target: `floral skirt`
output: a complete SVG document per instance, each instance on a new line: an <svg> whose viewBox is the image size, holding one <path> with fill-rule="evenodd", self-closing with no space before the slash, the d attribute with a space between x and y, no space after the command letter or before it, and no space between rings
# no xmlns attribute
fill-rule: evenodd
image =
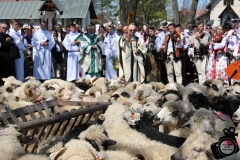
<svg viewBox="0 0 240 160"><path fill-rule="evenodd" d="M210 54L206 70L206 80L222 79L224 82L228 84L228 76L226 75L227 61L227 57L225 53L220 53L216 54L216 52Z"/></svg>

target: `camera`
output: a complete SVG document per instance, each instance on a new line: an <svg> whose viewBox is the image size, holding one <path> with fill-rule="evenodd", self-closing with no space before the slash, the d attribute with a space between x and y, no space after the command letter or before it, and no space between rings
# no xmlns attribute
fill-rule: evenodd
<svg viewBox="0 0 240 160"><path fill-rule="evenodd" d="M225 136L221 137L219 140L219 142L214 143L211 145L211 149L215 159L219 159L223 158L227 156L229 156L238 152L239 151L239 147L236 140L235 136L238 136L238 133L235 133L235 129L232 127L228 128L230 129L225 128L223 131L223 132Z"/></svg>

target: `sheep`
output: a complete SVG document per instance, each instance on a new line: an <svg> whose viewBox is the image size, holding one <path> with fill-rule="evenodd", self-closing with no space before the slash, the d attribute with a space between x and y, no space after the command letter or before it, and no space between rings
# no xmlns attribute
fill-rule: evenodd
<svg viewBox="0 0 240 160"><path fill-rule="evenodd" d="M123 103L125 102L138 103L138 101L134 99L135 95L134 92L132 92L129 88L123 87L125 88L119 88L116 92L115 91L111 97L112 98L114 98L114 100L122 104Z"/></svg>
<svg viewBox="0 0 240 160"><path fill-rule="evenodd" d="M204 133L206 133L212 136L213 138L218 139L222 136L223 136L223 129L226 128L233 126L232 122L231 124L231 118L227 119L227 117L222 120L223 118L220 119L219 117L213 115L216 115L212 113L212 112L203 108L201 108L194 113L188 122L186 122L186 124L190 124L190 132L193 133L200 131Z"/></svg>
<svg viewBox="0 0 240 160"><path fill-rule="evenodd" d="M92 84L101 88L102 89L102 93L108 92L108 86L106 86L110 83L109 82L106 78L100 77L98 78L93 78L91 82Z"/></svg>
<svg viewBox="0 0 240 160"><path fill-rule="evenodd" d="M68 84L64 86L60 86L57 90L57 99L65 100L80 101L81 101L80 97L82 97L84 93L82 92L78 92L78 88L76 87L75 86L73 83L68 83Z"/></svg>
<svg viewBox="0 0 240 160"><path fill-rule="evenodd" d="M141 85L141 83L137 81L132 82L128 83L125 85L125 88L127 88L131 90L132 91L134 91L137 87Z"/></svg>
<svg viewBox="0 0 240 160"><path fill-rule="evenodd" d="M133 104L130 108L134 111L138 111L139 109L142 114L139 124L139 125L136 130L142 133L152 140L155 140L171 146L176 147L180 147L186 139L184 138L168 135L164 133L159 132L159 129L157 125L153 125L153 119L156 114L160 111L160 108L156 106L153 102L146 102L148 103L144 103L141 107L141 104Z"/></svg>
<svg viewBox="0 0 240 160"><path fill-rule="evenodd" d="M160 102L164 103L168 101L176 101L181 99L181 98L178 91L176 90L167 90L166 92L162 94L162 99L161 97Z"/></svg>
<svg viewBox="0 0 240 160"><path fill-rule="evenodd" d="M31 76L27 76L24 80L24 82L26 82L30 80L37 80L35 77Z"/></svg>
<svg viewBox="0 0 240 160"><path fill-rule="evenodd" d="M155 102L155 103L160 99L162 98L162 95L159 94L153 90L151 85L147 84L143 84L145 85L138 86L135 90L135 94L136 93L135 99L139 100L143 100L143 99L148 102Z"/></svg>
<svg viewBox="0 0 240 160"><path fill-rule="evenodd" d="M70 82L73 83L74 83L76 87L77 87L82 90L86 91L94 85L92 84L90 79L81 78L78 80L74 80Z"/></svg>
<svg viewBox="0 0 240 160"><path fill-rule="evenodd" d="M127 83L125 79L123 78L117 77L115 77L111 79L109 85L108 84L109 90L110 92L114 92L115 91L119 88L125 87L126 83Z"/></svg>
<svg viewBox="0 0 240 160"><path fill-rule="evenodd" d="M184 89L184 86L178 83L169 83L165 85L164 89L162 89L161 88L160 93L164 93L168 91L169 90L182 91L180 90Z"/></svg>
<svg viewBox="0 0 240 160"><path fill-rule="evenodd" d="M129 108L116 102L116 103L113 104L109 106L105 113L105 120L103 123L103 125L107 132L110 138L114 139L117 143L113 147L113 149L120 151L125 151L130 154L132 155L136 154L140 154L145 157L143 158L149 159L160 160L170 159L170 157L176 150L176 148L172 147L169 146L159 142L153 141L147 138L147 137L140 133L135 130L131 129L128 124L123 118L123 116L124 112L128 110Z"/></svg>
<svg viewBox="0 0 240 160"><path fill-rule="evenodd" d="M232 88L229 90L231 91L231 95L239 95L240 93L240 82L239 81L235 81L231 87L228 88Z"/></svg>
<svg viewBox="0 0 240 160"><path fill-rule="evenodd" d="M161 90L164 89L165 85L161 82L151 82L149 83L152 87L152 89L159 93L160 93Z"/></svg>
<svg viewBox="0 0 240 160"><path fill-rule="evenodd" d="M183 104L185 103L183 101L179 101L175 102L167 101L169 102L164 103L159 113L155 116L154 121L155 124L161 124L165 126L164 131L166 133L171 133L171 135L174 135L182 137L187 137L189 133L189 130L186 128L180 128L180 126L178 124L179 120L182 119L187 112L191 111L191 109L187 108L188 106ZM173 131L176 130L178 131Z"/></svg>
<svg viewBox="0 0 240 160"><path fill-rule="evenodd" d="M80 140L72 139L61 149L60 150L53 153L50 156L52 160L81 160L96 160L98 157L95 156L96 151L91 145L91 144L83 140Z"/></svg>
<svg viewBox="0 0 240 160"><path fill-rule="evenodd" d="M193 83L188 84L185 88L190 88L194 91L198 93L202 93L204 96L208 96L207 87L207 86L200 84L199 84L195 82Z"/></svg>
<svg viewBox="0 0 240 160"><path fill-rule="evenodd" d="M51 160L50 157L48 157L41 155L27 154L25 155L24 155L18 160Z"/></svg>
<svg viewBox="0 0 240 160"><path fill-rule="evenodd" d="M213 98L213 104L211 104L211 108L216 111L222 112L222 113L227 115L231 117L233 116L233 114L239 107L240 102L236 97L232 96L221 96Z"/></svg>
<svg viewBox="0 0 240 160"><path fill-rule="evenodd" d="M44 88L42 87L40 82L35 80L30 80L32 81L28 81L23 84L18 88L15 91L14 95L20 98L18 99L21 100L31 102L38 101L40 96L42 93L43 91L44 93Z"/></svg>
<svg viewBox="0 0 240 160"><path fill-rule="evenodd" d="M101 88L97 86L94 86L92 87L86 91L85 95L88 96L95 98L101 96L102 94L102 89ZM85 96L84 98L83 96L83 101L87 101L88 100L84 100ZM91 101L90 99L89 101Z"/></svg>
<svg viewBox="0 0 240 160"><path fill-rule="evenodd" d="M214 99L212 98L217 97L221 95L227 95L226 90L226 88L224 86L224 82L222 80L218 79L214 80L208 80L203 83L203 85L207 86L207 91L210 98L210 99Z"/></svg>
<svg viewBox="0 0 240 160"><path fill-rule="evenodd" d="M89 142L97 151L103 150L107 150L109 145L110 146L117 144L115 143L117 142L108 138L108 134L107 133L101 125L91 125L88 129L80 133L80 135L78 136L80 140L85 140Z"/></svg>
<svg viewBox="0 0 240 160"><path fill-rule="evenodd" d="M190 160L196 159L203 160L214 160L213 156L210 156L207 152L207 151L214 142L216 142L216 140L212 138L209 134L200 132L196 132L194 133L189 135L189 136L182 146L174 153L171 157L172 160L181 160L179 159Z"/></svg>
<svg viewBox="0 0 240 160"><path fill-rule="evenodd" d="M14 92L16 88L20 87L23 83L20 81L15 79L15 77L11 76L7 77L9 78L2 78L2 81L4 81L4 87L6 91L10 93Z"/></svg>
<svg viewBox="0 0 240 160"><path fill-rule="evenodd" d="M9 107L11 110L18 109L16 108L21 108L29 105L33 105L35 103L19 100L19 99L18 97L10 94L11 95L7 95L7 93L4 98L5 106Z"/></svg>
<svg viewBox="0 0 240 160"><path fill-rule="evenodd" d="M30 144L35 143L39 140L35 139L37 138L26 136L19 132L20 130L20 128L18 126L14 125L7 125L6 127L1 130L0 131L0 139L1 143L0 150L1 160L13 160L18 159L23 156L27 154L24 150L24 149L20 143Z"/></svg>

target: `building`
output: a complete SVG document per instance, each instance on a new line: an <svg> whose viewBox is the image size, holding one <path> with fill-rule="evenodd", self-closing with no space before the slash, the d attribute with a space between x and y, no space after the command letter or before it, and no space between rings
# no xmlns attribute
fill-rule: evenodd
<svg viewBox="0 0 240 160"><path fill-rule="evenodd" d="M84 30L86 26L90 24L90 19L95 19L97 18L92 1L90 0L0 0L0 22L10 23L10 20L14 18L19 20L25 26L29 26L29 19L31 15L33 22L33 26L39 29L39 24L41 19L45 19L49 26L53 26L58 23L64 26L68 25L72 23L77 23L82 25L82 29Z"/></svg>
<svg viewBox="0 0 240 160"><path fill-rule="evenodd" d="M212 0L206 5L207 12L197 17L196 16L196 20L202 20L208 23L210 23L213 25L211 26L216 26L224 24L225 21L228 20L234 19L238 19L240 14L240 1L238 0Z"/></svg>

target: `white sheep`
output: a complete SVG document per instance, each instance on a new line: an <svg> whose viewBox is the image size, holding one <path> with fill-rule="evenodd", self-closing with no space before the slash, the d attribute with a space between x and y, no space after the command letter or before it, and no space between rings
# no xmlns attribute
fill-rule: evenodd
<svg viewBox="0 0 240 160"><path fill-rule="evenodd" d="M160 124L164 126L164 132L176 136L183 137L187 137L189 134L189 129L187 128L179 128L182 126L179 126L179 122L184 116L187 112L191 111L191 109L189 109L187 105L184 105L185 102L181 101L171 102L173 101L169 101L165 103L164 103L159 113L155 116L154 121L155 124Z"/></svg>
<svg viewBox="0 0 240 160"><path fill-rule="evenodd" d="M117 90L119 88L121 88L125 86L127 82L126 81L124 78L116 77L115 77L111 79L109 85L108 84L109 90L109 91L113 92Z"/></svg>
<svg viewBox="0 0 240 160"><path fill-rule="evenodd" d="M147 84L143 84L143 85L137 87L134 92L135 92L136 96L135 95L135 99L142 101L140 100L144 100L148 102L155 102L155 103L160 99L162 98L162 95L153 90L151 85Z"/></svg>
<svg viewBox="0 0 240 160"><path fill-rule="evenodd" d="M18 159L23 156L27 154L21 144L20 141L23 143L27 143L29 144L37 142L38 141L34 138L25 138L26 136L19 132L20 128L18 126L14 125L9 125L4 128L5 129L0 130L0 142L1 140L0 150L1 160L14 160Z"/></svg>
<svg viewBox="0 0 240 160"><path fill-rule="evenodd" d="M224 82L223 81L219 79L214 79L216 80L208 80L203 83L203 85L207 86L208 97L209 95L210 99L213 99L214 97L218 97L218 96L226 94L226 89L224 85Z"/></svg>
<svg viewBox="0 0 240 160"><path fill-rule="evenodd" d="M19 97L19 101L20 100L31 102L39 101L40 99L39 100L40 95L44 92L44 88L42 87L40 82L35 80L30 80L26 82L16 89L14 93L15 96Z"/></svg>
<svg viewBox="0 0 240 160"><path fill-rule="evenodd" d="M212 143L216 142L216 140L212 138L210 134L200 132L196 132L194 133L189 135L189 136L182 146L178 149L176 153L174 153L171 157L171 159L176 160L180 159L189 160L197 159L202 160L214 160L213 156L207 153L208 150L212 144Z"/></svg>
<svg viewBox="0 0 240 160"><path fill-rule="evenodd" d="M124 87L125 88L119 88L116 92L115 91L111 97L113 97L115 101L116 101L122 104L122 103L126 102L137 103L140 101L134 99L135 95L135 93L128 88Z"/></svg>
<svg viewBox="0 0 240 160"><path fill-rule="evenodd" d="M105 120L103 123L103 125L107 132L109 136L109 138L116 140L116 144L113 148L120 151L125 151L131 155L140 154L146 158L146 159L161 160L165 160L170 159L170 157L176 150L176 148L154 141L149 140L146 136L130 128L127 122L123 119L123 115L126 110L129 108L125 106L118 103L113 103L113 104L109 106L105 113Z"/></svg>
<svg viewBox="0 0 240 160"><path fill-rule="evenodd" d="M161 82L151 82L149 83L152 87L152 89L159 93L160 93L161 90L164 89L165 85Z"/></svg>
<svg viewBox="0 0 240 160"><path fill-rule="evenodd" d="M2 81L4 81L4 87L6 91L12 93L10 92L14 92L15 89L19 87L23 84L21 81L15 79L15 77L11 76L10 76L6 78L2 78Z"/></svg>
<svg viewBox="0 0 240 160"><path fill-rule="evenodd" d="M106 78L100 77L99 78L95 78L91 79L91 83L96 86L100 87L102 89L102 93L108 92L108 86L109 82Z"/></svg>
<svg viewBox="0 0 240 160"><path fill-rule="evenodd" d="M132 82L128 83L127 83L125 87L131 89L129 90L134 91L137 87L141 85L141 83L137 81Z"/></svg>
<svg viewBox="0 0 240 160"><path fill-rule="evenodd" d="M102 89L101 88L97 86L94 86L90 88L86 91L85 95L82 100L88 102L96 101L95 100L96 98L102 96Z"/></svg>

